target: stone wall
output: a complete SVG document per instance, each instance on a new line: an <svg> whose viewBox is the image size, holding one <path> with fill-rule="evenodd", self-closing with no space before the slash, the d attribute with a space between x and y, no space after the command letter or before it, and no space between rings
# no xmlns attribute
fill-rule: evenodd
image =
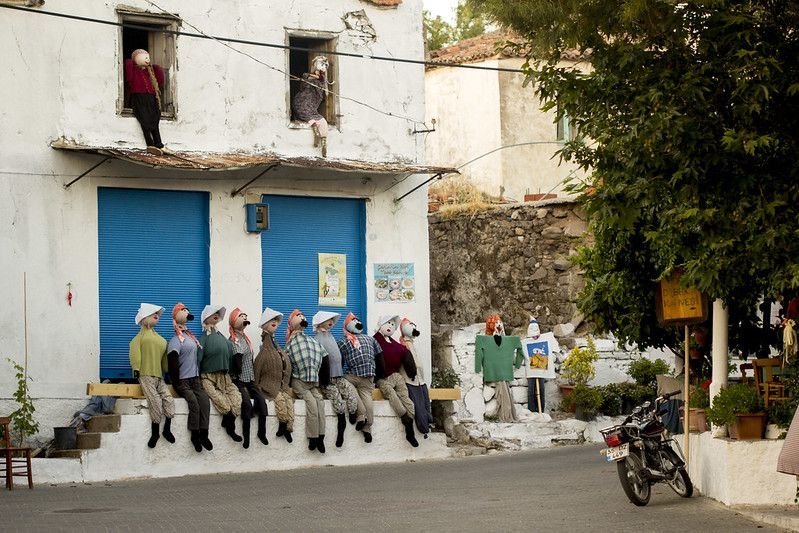
<svg viewBox="0 0 799 533"><path fill-rule="evenodd" d="M483 333L483 323L458 328L451 328L439 335L435 351L437 363L443 367L451 367L457 372L461 381L461 399L454 403L452 411L448 414L453 417L452 423L480 423L487 419L493 419L497 413L494 385L484 384L482 374L475 372L475 336ZM631 362L640 358L663 359L674 369L675 359L671 352L658 350L639 351L633 348L621 346L612 337L594 339L599 358L595 364L596 377L588 384L595 386L632 380L627 373ZM514 372L514 380L509 383L512 397L518 414L523 421L528 415L528 382L525 364ZM551 414L559 409L562 398L560 394L557 380L546 380L544 388L544 413ZM562 343L555 353L556 371L559 375L559 368L570 348ZM569 337L570 344L584 347L587 343L586 337ZM443 420L445 429L451 424Z"/></svg>
<svg viewBox="0 0 799 533"><path fill-rule="evenodd" d="M531 315L537 318L543 331L570 333L582 323L575 306L577 295L583 284L578 270L569 260L581 243L585 242L587 225L584 215L574 201L554 200L502 206L478 212L453 215L438 212L429 217L431 285L431 310L433 323L461 326L484 321L488 313L497 312L501 314L509 332L514 328L525 328Z"/></svg>

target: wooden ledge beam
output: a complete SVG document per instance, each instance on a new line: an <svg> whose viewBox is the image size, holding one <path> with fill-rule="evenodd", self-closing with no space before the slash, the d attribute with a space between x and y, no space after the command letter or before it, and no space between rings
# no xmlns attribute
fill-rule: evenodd
<svg viewBox="0 0 799 533"><path fill-rule="evenodd" d="M121 398L126 398L143 399L144 397L140 384L114 384L88 383L86 391L87 395L92 396L111 396ZM461 390L457 388L444 388L436 389L430 388L429 395L431 400L459 400L461 397ZM385 400L379 389L375 389L373 393L373 399L377 401ZM178 397L172 386L167 386L173 397Z"/></svg>

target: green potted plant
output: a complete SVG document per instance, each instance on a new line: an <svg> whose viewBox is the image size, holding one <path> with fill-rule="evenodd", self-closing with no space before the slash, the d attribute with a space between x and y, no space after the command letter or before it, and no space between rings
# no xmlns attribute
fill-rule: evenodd
<svg viewBox="0 0 799 533"><path fill-rule="evenodd" d="M706 414L706 410L709 406L709 397L707 389L700 386L690 388L690 395L688 403L689 411L689 431L702 432L708 431Z"/></svg>
<svg viewBox="0 0 799 533"><path fill-rule="evenodd" d="M598 388L592 387L582 383L575 385L572 395L569 398L570 402L574 405L576 418L585 421L593 419L599 411L603 401L602 395Z"/></svg>
<svg viewBox="0 0 799 533"><path fill-rule="evenodd" d="M588 337L586 347L575 346L567 355L561 366L561 378L567 383L561 383L560 388L561 394L565 400L571 395L576 385L586 385L595 375L595 369L594 364L598 358L598 354L595 343L592 338Z"/></svg>
<svg viewBox="0 0 799 533"><path fill-rule="evenodd" d="M762 439L765 431L765 413L760 410L760 400L756 388L741 383L722 388L714 398L711 406L706 411L707 420L715 426L727 426L732 439Z"/></svg>

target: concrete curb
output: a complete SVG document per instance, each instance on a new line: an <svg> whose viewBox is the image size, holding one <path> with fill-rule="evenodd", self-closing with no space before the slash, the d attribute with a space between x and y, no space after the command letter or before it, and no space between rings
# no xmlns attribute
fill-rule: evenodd
<svg viewBox="0 0 799 533"><path fill-rule="evenodd" d="M788 531L799 532L799 506L759 506L755 507L743 506L736 506L734 507L729 507L729 509L741 515L761 523L771 525L782 528Z"/></svg>

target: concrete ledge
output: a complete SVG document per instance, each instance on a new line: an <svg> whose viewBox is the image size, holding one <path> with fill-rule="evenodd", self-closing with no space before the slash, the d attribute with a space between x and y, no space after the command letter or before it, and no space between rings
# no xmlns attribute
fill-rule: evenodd
<svg viewBox="0 0 799 533"><path fill-rule="evenodd" d="M90 396L112 396L120 398L127 398L140 399L144 398L142 391L141 386L137 384L116 384L88 383L86 387L86 393ZM443 388L437 389L429 388L430 400L459 400L461 397L460 389L454 388ZM380 391L376 388L373 393L373 399L379 401L384 399ZM179 397L170 384L168 388L173 397Z"/></svg>
<svg viewBox="0 0 799 533"><path fill-rule="evenodd" d="M691 434L690 440L689 473L695 487L704 495L731 506L744 505L790 505L794 503L797 488L795 476L783 474L776 471L776 465L784 440L763 440L743 441L720 438L713 438L710 431L699 434ZM674 437L682 444L682 435Z"/></svg>
<svg viewBox="0 0 799 533"><path fill-rule="evenodd" d="M376 402L372 444L365 444L361 433L348 423L342 448L335 448L336 419L328 401L326 406L327 412L326 454L308 450L305 434L304 402L296 402L294 442L290 444L275 435L278 423L274 415L267 418L267 434L269 445L263 446L256 436L257 420L253 419L251 444L248 450L231 440L221 427L221 416L212 408L210 435L215 450L197 453L191 445L186 427L187 403L177 398L175 419L172 426L177 442L169 445L162 437L153 450L146 446L150 433L150 422L145 400L128 400L131 414L121 415L121 427L119 433L104 433L101 449L81 451L81 459L41 459L34 462L34 480L36 484L53 483L89 482L138 478L154 478L221 473L255 472L292 469L314 466L333 466L410 461L451 457L452 453L446 444L446 435L432 432L426 440L416 433L421 446L413 448L405 441L403 427L387 402ZM241 434L241 419L236 419L236 430ZM270 415L274 412L274 404L268 403Z"/></svg>

